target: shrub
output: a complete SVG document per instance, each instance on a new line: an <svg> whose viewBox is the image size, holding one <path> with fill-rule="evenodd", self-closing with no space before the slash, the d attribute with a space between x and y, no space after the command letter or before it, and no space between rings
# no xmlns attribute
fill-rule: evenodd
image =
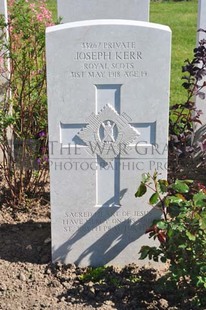
<svg viewBox="0 0 206 310"><path fill-rule="evenodd" d="M200 117L202 111L197 109L195 99L197 96L204 101L205 97L205 90L206 84L203 78L206 76L206 40L200 40L198 47L194 49L194 56L192 60L187 59L183 67L182 66L182 71L184 74L182 78L184 81L182 85L187 92L187 100L183 103L173 105L170 109L169 127L170 141L170 145L174 150L179 157L180 153L183 156L195 150L191 146L191 141L194 135L194 124L197 123L201 124ZM204 143L199 142L199 146L204 152ZM200 31L205 31L201 29Z"/></svg>
<svg viewBox="0 0 206 310"><path fill-rule="evenodd" d="M206 254L205 250L206 242L206 187L192 180L175 180L169 184L168 181L159 179L157 173L152 176L149 174L144 175L141 183L135 195L137 197L143 196L149 189L152 193L149 202L152 207L159 208L162 212L162 217L154 221L152 225L145 230L151 238L159 240L160 245L151 247L147 246L143 246L140 251L140 258L143 259L147 257L156 261L169 262L169 271L167 277L177 288L187 289L190 293L190 302L199 309L203 309L206 304L205 292L206 288ZM170 126L169 130L170 138L170 144L169 153L175 151L177 155L186 156L191 153L193 154L195 150L191 144L194 133L193 125L197 122L201 124L199 118L202 111L198 110L195 104L195 100L196 96L205 99L205 89L206 85L204 78L206 75L206 40L202 39L199 43L198 47L194 49L194 56L192 60L186 60L182 70L184 74L183 78L183 86L187 92L187 99L185 103L175 105L171 107L170 114ZM206 151L205 138L203 134L203 138L199 139L198 146L202 152ZM201 156L199 165L205 164ZM183 293L182 298L186 298ZM205 131L205 125L202 132ZM201 29L199 31L205 31Z"/></svg>
<svg viewBox="0 0 206 310"><path fill-rule="evenodd" d="M1 61L1 73L7 81L4 91L5 95L1 103L0 122L0 145L3 155L3 161L1 165L1 169L9 192L9 202L16 205L20 203L29 195L36 195L43 191L47 176L47 111L46 88L45 38L45 27L53 24L52 17L43 0L34 3L28 0L8 0L8 22L7 24L2 16L0 24L0 30L3 34L0 39ZM8 139L8 131L12 132Z"/></svg>
<svg viewBox="0 0 206 310"><path fill-rule="evenodd" d="M165 180L158 179L157 172L152 176L148 174L143 176L143 179L136 193L136 197L140 197L145 194L148 188L153 191L149 201L152 207L159 208L162 212L162 218L155 220L152 225L146 231L152 239L158 239L160 243L159 247L155 246L151 247L147 246L143 246L140 251L141 254L140 258L143 259L147 257L156 261L169 262L169 272L168 277L176 283L177 288L190 288L193 295L193 302L199 306L205 305L206 300L204 296L206 287L206 254L205 250L206 244L206 188L189 180L176 180L174 183L170 184Z"/></svg>

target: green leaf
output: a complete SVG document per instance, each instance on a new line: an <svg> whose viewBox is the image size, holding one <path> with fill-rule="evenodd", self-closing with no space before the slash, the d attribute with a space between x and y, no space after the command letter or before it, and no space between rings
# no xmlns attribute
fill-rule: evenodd
<svg viewBox="0 0 206 310"><path fill-rule="evenodd" d="M149 173L146 173L142 174L142 183L145 183L149 181L150 177L151 177Z"/></svg>
<svg viewBox="0 0 206 310"><path fill-rule="evenodd" d="M158 256L153 256L153 258L154 262L158 262Z"/></svg>
<svg viewBox="0 0 206 310"><path fill-rule="evenodd" d="M195 241L196 240L196 236L192 234L188 231L186 231L186 234L189 240L191 241Z"/></svg>
<svg viewBox="0 0 206 310"><path fill-rule="evenodd" d="M142 246L139 253L141 254L140 257L141 260L145 259L148 255L150 251L150 247L148 246Z"/></svg>
<svg viewBox="0 0 206 310"><path fill-rule="evenodd" d="M200 220L199 219L201 229L206 230L206 212L204 212L206 211L202 212Z"/></svg>
<svg viewBox="0 0 206 310"><path fill-rule="evenodd" d="M198 193L193 196L193 200L196 207L197 206L204 207L206 204L206 194L202 193L204 192L200 192Z"/></svg>
<svg viewBox="0 0 206 310"><path fill-rule="evenodd" d="M156 204L159 200L159 196L158 193L154 193L150 198L149 203L152 205Z"/></svg>
<svg viewBox="0 0 206 310"><path fill-rule="evenodd" d="M172 205L171 207L171 205L167 208L168 214L169 212L170 217L174 218L178 216L180 213L180 207L176 205Z"/></svg>
<svg viewBox="0 0 206 310"><path fill-rule="evenodd" d="M202 273L206 273L206 266L202 266L200 269L200 270Z"/></svg>
<svg viewBox="0 0 206 310"><path fill-rule="evenodd" d="M174 230L170 228L167 230L167 234L169 238L172 238L174 234Z"/></svg>
<svg viewBox="0 0 206 310"><path fill-rule="evenodd" d="M156 225L158 228L163 230L167 229L167 225L168 226L166 222L164 221L159 221Z"/></svg>
<svg viewBox="0 0 206 310"><path fill-rule="evenodd" d="M178 223L180 222L176 223L170 223L171 229L173 232L173 233L179 231L177 232L181 232L185 231L185 227L183 223Z"/></svg>
<svg viewBox="0 0 206 310"><path fill-rule="evenodd" d="M160 259L162 263L166 263L167 262L167 258L163 256L160 258Z"/></svg>
<svg viewBox="0 0 206 310"><path fill-rule="evenodd" d="M181 180L176 180L174 184L172 184L172 189L173 189L178 192L181 193L188 193L189 189L189 186L186 184L187 183Z"/></svg>
<svg viewBox="0 0 206 310"><path fill-rule="evenodd" d="M187 245L183 244L182 244L177 247L180 249L186 249L187 247Z"/></svg>
<svg viewBox="0 0 206 310"><path fill-rule="evenodd" d="M135 197L141 197L146 193L147 189L146 185L142 182L141 183L136 193L135 192Z"/></svg>
<svg viewBox="0 0 206 310"><path fill-rule="evenodd" d="M167 192L168 183L167 180L158 180L158 182L161 193L163 193Z"/></svg>
<svg viewBox="0 0 206 310"><path fill-rule="evenodd" d="M178 205L183 201L182 197L176 196L168 196L167 198L166 196L167 205L172 204L178 204Z"/></svg>

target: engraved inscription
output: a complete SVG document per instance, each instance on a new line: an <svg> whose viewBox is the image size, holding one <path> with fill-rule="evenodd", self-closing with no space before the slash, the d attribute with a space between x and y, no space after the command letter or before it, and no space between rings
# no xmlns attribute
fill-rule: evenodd
<svg viewBox="0 0 206 310"><path fill-rule="evenodd" d="M115 49L113 48L122 49L135 49L136 47L136 42L83 42L82 45L83 48L88 49L102 48L109 49Z"/></svg>
<svg viewBox="0 0 206 310"><path fill-rule="evenodd" d="M93 212L65 212L64 217L62 220L62 227L65 232L74 232L80 228L86 232L95 231L100 231L105 232L110 230L115 225L125 222L125 230L128 229L127 226L129 220L130 225L134 224L140 219L141 219L149 213L149 211L134 211L133 212L127 211L118 211L113 214L111 213L105 221L104 220L103 213L101 216L101 211L98 215L98 219L96 218L91 221L91 218L95 216ZM133 225L133 229L139 230L144 228L151 223L149 219L143 221L141 225ZM90 218L90 224L87 223ZM109 210L107 210L109 215ZM121 229L122 232L122 226ZM118 230L118 225L117 228Z"/></svg>
<svg viewBox="0 0 206 310"><path fill-rule="evenodd" d="M83 42L79 44L79 50L76 51L73 58L76 62L76 67L75 71L70 71L70 76L75 79L84 78L95 78L100 79L107 78L147 78L149 73L144 68L143 62L144 58L144 54L138 46L137 42Z"/></svg>
<svg viewBox="0 0 206 310"><path fill-rule="evenodd" d="M118 52L77 52L76 55L75 60L84 60L89 61L89 60L93 61L112 60L142 60L142 55L140 51L135 52L131 51L125 51L123 52L122 51Z"/></svg>

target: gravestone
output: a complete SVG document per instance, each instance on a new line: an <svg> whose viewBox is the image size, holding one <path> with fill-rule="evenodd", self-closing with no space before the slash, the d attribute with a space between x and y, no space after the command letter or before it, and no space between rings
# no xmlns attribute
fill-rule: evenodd
<svg viewBox="0 0 206 310"><path fill-rule="evenodd" d="M0 14L4 14L2 15L6 16L7 19L7 1L5 0L1 0L0 3Z"/></svg>
<svg viewBox="0 0 206 310"><path fill-rule="evenodd" d="M198 15L197 30L202 29L206 30L206 1L204 0L199 0L198 3ZM197 96L196 99L196 104L197 110L202 110L203 114L200 115L200 118L199 118L203 125L205 125L206 123L206 101ZM206 39L206 35L204 32L198 31L197 34L197 47L198 45L200 40L205 39ZM195 131L199 129L200 129L201 125L199 123L195 123L194 126ZM204 77L199 83L203 84L205 80ZM205 92L206 91L205 87L201 90Z"/></svg>
<svg viewBox="0 0 206 310"><path fill-rule="evenodd" d="M150 0L89 0L57 0L57 5L58 17L62 18L62 23L86 20L107 19L124 19L144 21L149 21L149 6Z"/></svg>
<svg viewBox="0 0 206 310"><path fill-rule="evenodd" d="M5 72L5 64L1 62L0 67L0 103L3 99L5 94L5 90L4 86L7 80L6 77L7 79L8 72ZM7 22L7 1L5 0L0 0L0 15L3 15L4 19L5 17L5 22ZM6 52L4 51L0 51L0 56L2 60L2 55Z"/></svg>
<svg viewBox="0 0 206 310"><path fill-rule="evenodd" d="M0 3L0 14L3 14L6 18L7 20L7 0L1 0Z"/></svg>
<svg viewBox="0 0 206 310"><path fill-rule="evenodd" d="M196 109L202 112L199 116L199 119L202 123L196 122L193 123L194 133L192 141L192 144L194 149L193 158L196 162L197 167L198 166L203 163L203 159L205 158L205 150L206 128L206 99L201 97L197 95L195 99ZM206 30L206 1L204 0L199 0L198 3L198 13L197 30L201 29ZM197 33L197 40L196 45L198 46L201 40L206 38L205 32L199 31ZM205 77L204 77L197 83L202 87L205 82ZM201 92L204 92L206 95L206 87L201 88ZM200 66L202 65L200 62Z"/></svg>
<svg viewBox="0 0 206 310"><path fill-rule="evenodd" d="M67 263L75 263L81 266L99 266L107 264L123 265L138 261L138 253L142 245L153 243L145 233L154 218L160 217L160 213L148 204L149 194L142 198L136 199L134 195L144 173L158 171L163 179L167 176L167 156L170 64L171 32L169 27L143 22L120 20L96 20L70 23L48 28L46 36L48 101L50 158L52 238L52 260Z"/></svg>
<svg viewBox="0 0 206 310"><path fill-rule="evenodd" d="M4 62L1 61L0 66L0 110L2 107L2 103L4 99L6 90L5 87L6 82L7 84L8 71L5 71L5 66ZM4 19L5 17L5 22L7 22L7 17L8 19L7 12L7 1L5 0L0 0L0 15L3 15ZM3 159L3 155L1 149L0 152L0 163ZM8 139L11 139L11 133L9 129L8 132ZM0 57L2 60L2 55L6 52L4 51L0 51ZM0 35L2 35L1 33Z"/></svg>

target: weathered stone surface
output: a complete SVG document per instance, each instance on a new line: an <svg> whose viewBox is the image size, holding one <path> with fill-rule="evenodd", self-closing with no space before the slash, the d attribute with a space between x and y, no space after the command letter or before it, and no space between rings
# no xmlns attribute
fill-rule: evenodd
<svg viewBox="0 0 206 310"><path fill-rule="evenodd" d="M201 29L205 30L206 28L206 17L205 19L206 13L206 1L204 0L199 0L198 3L198 13L197 30ZM199 119L202 123L202 125L206 125L206 107L205 100L201 99L202 97L203 96L199 97L197 94L196 99L196 106L197 110L201 110L202 111L202 115L201 113ZM197 33L197 47L201 39L206 39L206 35L205 32L199 31ZM201 124L196 122L195 121L194 126L195 131L197 131L201 126ZM206 79L203 77L204 78L197 83L202 86ZM203 87L201 91L206 93L206 87ZM200 65L201 67L201 62Z"/></svg>
<svg viewBox="0 0 206 310"><path fill-rule="evenodd" d="M58 0L57 3L58 15L62 20L63 23L77 21L85 20L106 19L124 19L144 21L149 21L149 8L150 0L88 0Z"/></svg>
<svg viewBox="0 0 206 310"><path fill-rule="evenodd" d="M52 27L47 29L47 72L49 115L50 155L52 222L52 243L53 261L60 261L84 266L89 265L95 266L108 264L123 265L138 261L138 253L142 245L152 243L144 231L160 213L148 206L148 196L136 200L134 195L141 180L142 173L158 171L162 177L166 177L168 126L171 32L169 27L143 22L120 20L97 20L70 23Z"/></svg>

